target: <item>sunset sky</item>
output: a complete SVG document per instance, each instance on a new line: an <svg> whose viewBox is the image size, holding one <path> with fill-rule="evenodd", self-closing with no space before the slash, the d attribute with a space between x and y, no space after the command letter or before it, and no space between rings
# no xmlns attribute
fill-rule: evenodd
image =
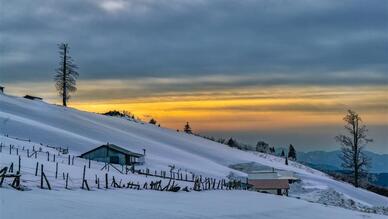
<svg viewBox="0 0 388 219"><path fill-rule="evenodd" d="M93 112L104 112L110 110L126 110L147 121L153 117L164 127L180 130L188 120L195 132L218 137L235 137L243 142L254 144L259 140L264 140L277 147L285 147L291 143L300 151L339 149L333 137L341 131L344 124L342 118L348 109L353 109L359 113L368 127L374 142L369 145L369 150L381 153L388 153L388 2L379 0L323 1L313 0L246 0L242 1L216 0L78 0L57 1L41 0L28 1L16 0L12 1L0 0L0 85L6 86L6 93L20 96L26 94L41 96L48 102L59 104L61 100L55 91L53 76L58 63L57 43L64 42L70 43L70 53L79 67L78 91L74 93L69 105L75 108Z"/></svg>

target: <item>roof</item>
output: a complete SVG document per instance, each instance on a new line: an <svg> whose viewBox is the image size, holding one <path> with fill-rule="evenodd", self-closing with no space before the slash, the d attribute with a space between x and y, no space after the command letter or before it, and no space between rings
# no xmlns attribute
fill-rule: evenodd
<svg viewBox="0 0 388 219"><path fill-rule="evenodd" d="M135 157L142 157L145 155L137 153L136 153L123 148L113 144L105 144L91 150L80 155L81 157L89 153L104 147L106 147L108 148L124 154L127 155Z"/></svg>
<svg viewBox="0 0 388 219"><path fill-rule="evenodd" d="M24 98L33 100L38 99L39 100L43 100L43 98L29 95L25 95Z"/></svg>
<svg viewBox="0 0 388 219"><path fill-rule="evenodd" d="M259 173L251 173L253 174L249 173L248 175L248 179L253 179L251 180L258 179L279 179L280 176L279 176L277 172L261 172Z"/></svg>
<svg viewBox="0 0 388 219"><path fill-rule="evenodd" d="M276 189L289 189L289 184L287 179L249 179L248 182L248 184L252 185L254 188L259 189L269 189L267 190Z"/></svg>

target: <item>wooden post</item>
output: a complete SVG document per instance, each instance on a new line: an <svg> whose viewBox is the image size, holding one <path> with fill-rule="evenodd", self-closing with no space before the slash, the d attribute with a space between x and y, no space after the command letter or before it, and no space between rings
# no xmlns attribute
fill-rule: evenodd
<svg viewBox="0 0 388 219"><path fill-rule="evenodd" d="M55 177L57 180L58 170L58 162L56 162L56 168ZM55 156L55 155L54 154L54 156Z"/></svg>
<svg viewBox="0 0 388 219"><path fill-rule="evenodd" d="M12 162L9 169L9 173L10 172L14 173L13 172L14 163Z"/></svg>
<svg viewBox="0 0 388 219"><path fill-rule="evenodd" d="M10 156L11 154L12 150L11 152L12 148L10 144L9 148L9 152Z"/></svg>
<svg viewBox="0 0 388 219"><path fill-rule="evenodd" d="M108 189L108 173L106 173L105 176L105 188Z"/></svg>
<svg viewBox="0 0 388 219"><path fill-rule="evenodd" d="M72 165L74 165L74 161L75 157L73 155L72 160Z"/></svg>
<svg viewBox="0 0 388 219"><path fill-rule="evenodd" d="M89 159L88 166L89 170L91 167L91 160Z"/></svg>
<svg viewBox="0 0 388 219"><path fill-rule="evenodd" d="M16 155L19 155L19 152L17 147L16 150Z"/></svg>
<svg viewBox="0 0 388 219"><path fill-rule="evenodd" d="M68 178L69 174L67 172L66 177L66 181L65 188L68 189L68 180L69 176Z"/></svg>
<svg viewBox="0 0 388 219"><path fill-rule="evenodd" d="M18 159L18 171L20 174L21 166L21 157L19 154Z"/></svg>
<svg viewBox="0 0 388 219"><path fill-rule="evenodd" d="M68 155L68 165L70 165L70 155Z"/></svg>
<svg viewBox="0 0 388 219"><path fill-rule="evenodd" d="M8 167L4 167L4 168L0 170L0 187L1 187L4 181L5 177L5 175L7 172Z"/></svg>
<svg viewBox="0 0 388 219"><path fill-rule="evenodd" d="M56 162L56 155L54 153L53 158L53 162Z"/></svg>
<svg viewBox="0 0 388 219"><path fill-rule="evenodd" d="M43 188L43 164L41 164L41 183L40 186L42 190Z"/></svg>
<svg viewBox="0 0 388 219"><path fill-rule="evenodd" d="M29 149L27 149L27 156L29 159Z"/></svg>
<svg viewBox="0 0 388 219"><path fill-rule="evenodd" d="M83 172L82 186L81 188L84 189L85 179L86 165L84 165Z"/></svg>
<svg viewBox="0 0 388 219"><path fill-rule="evenodd" d="M36 165L35 176L39 175L38 174L38 168L39 162L37 162Z"/></svg>
<svg viewBox="0 0 388 219"><path fill-rule="evenodd" d="M47 152L47 161L50 161L50 154L51 153Z"/></svg>

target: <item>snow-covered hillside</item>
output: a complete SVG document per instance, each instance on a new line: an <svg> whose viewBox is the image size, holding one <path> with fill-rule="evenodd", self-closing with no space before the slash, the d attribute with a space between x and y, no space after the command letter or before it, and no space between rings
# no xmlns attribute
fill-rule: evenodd
<svg viewBox="0 0 388 219"><path fill-rule="evenodd" d="M206 203L213 198L217 200L234 199L239 203L247 198L251 202L258 201L258 206L269 200L278 201L284 204L286 210L295 206L294 213L297 218L297 209L311 206L306 202L292 197L296 197L313 202L325 203L329 205L333 203L332 197L355 201L356 205L364 207L388 206L388 199L362 189L357 189L346 183L336 181L318 171L293 162L286 166L282 158L259 153L250 153L231 148L199 137L148 124L144 124L120 118L111 117L85 112L32 100L0 94L0 140L3 144L29 147L46 145L69 148L71 153L78 155L108 142L119 145L133 151L141 153L146 148L146 164L143 168L163 170L168 170L171 164L182 170L217 178L224 178L232 172L243 177L246 174L228 168L233 164L254 162L279 169L294 171L303 181L294 186L291 191L291 198L277 197L250 192L228 192L220 194L216 192L209 192L204 195L196 195L192 199L200 202L200 197L207 199ZM24 197L33 201L43 200L50 202L52 194L45 191L38 194L35 190ZM266 211L255 210L255 206L247 202L247 215L255 219L254 215L268 215ZM0 165L7 165L12 159L16 160L17 156L0 153ZM56 191L60 195L65 196L58 204L66 205L68 199L72 199L73 194L67 195L72 192ZM328 212L332 211L349 216L360 216L361 213L350 213L346 211L327 208ZM6 201L2 199L0 207L9 206L8 213L22 216L13 212L17 205L2 203ZM0 189L0 197L9 196L16 196L14 191ZM95 205L104 204L108 199L100 203L88 200L82 203L91 208ZM311 204L312 209L319 211L325 211L323 206L316 204ZM236 215L228 212L224 215L219 213L209 214L217 217ZM143 199L139 198L144 202L152 200L152 196L147 193ZM127 192L129 196L141 196L140 191ZM159 194L156 198L169 199L172 195ZM155 208L169 208L171 204L163 203ZM87 195L81 199L93 199L95 195ZM286 213L279 212L277 218L282 218ZM201 217L205 215L189 214L193 217ZM193 193L178 195L185 198ZM105 194L109 197L114 195L110 192ZM202 210L206 207L201 205L197 208ZM14 139L29 139L29 142ZM30 162L29 166L33 168L34 163ZM139 211L144 208L137 206ZM216 203L215 208L221 208ZM126 194L119 193L121 197ZM291 204L287 208L287 203ZM245 215L242 211L240 215ZM179 218L179 214L174 216Z"/></svg>

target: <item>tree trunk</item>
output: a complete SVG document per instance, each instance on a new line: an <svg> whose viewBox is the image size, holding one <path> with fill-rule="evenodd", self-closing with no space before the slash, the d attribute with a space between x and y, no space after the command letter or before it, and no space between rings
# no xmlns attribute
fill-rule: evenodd
<svg viewBox="0 0 388 219"><path fill-rule="evenodd" d="M354 164L354 185L355 187L359 187L359 183L358 181L359 175L359 171L358 162L359 158L358 153L359 153L358 148L358 121L356 120L353 125L353 134L354 154L353 158Z"/></svg>
<svg viewBox="0 0 388 219"><path fill-rule="evenodd" d="M67 46L65 43L64 48L64 49L63 53L64 51L63 66L63 97L62 95L63 101L63 106L67 107L67 91L66 80L67 68L66 70L67 64L66 66L67 60Z"/></svg>

